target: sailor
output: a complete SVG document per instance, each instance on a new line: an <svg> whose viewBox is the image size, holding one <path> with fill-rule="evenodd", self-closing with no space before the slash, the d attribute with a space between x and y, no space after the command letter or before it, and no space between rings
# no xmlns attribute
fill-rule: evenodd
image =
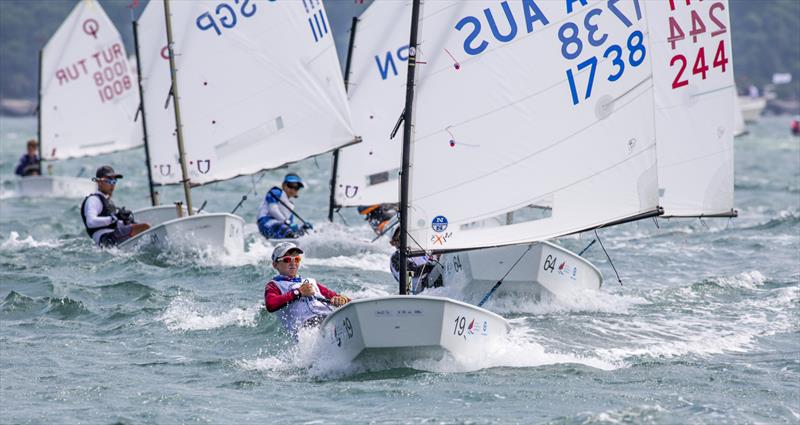
<svg viewBox="0 0 800 425"><path fill-rule="evenodd" d="M312 223L303 223L302 228L294 223L294 205L289 199L298 197L300 190L306 186L297 174L289 173L284 177L280 189L276 186L268 191L258 211L258 229L266 239L294 239L303 235L309 230L313 229Z"/></svg>
<svg viewBox="0 0 800 425"><path fill-rule="evenodd" d="M407 271L412 273L412 284L411 293L416 294L422 292L426 288L443 287L442 265L438 260L438 256L430 256L424 255L422 256L407 257ZM400 229L396 228L389 243L396 249L390 260L390 267L392 274L398 283L400 280L400 252L399 248L400 244Z"/></svg>
<svg viewBox="0 0 800 425"><path fill-rule="evenodd" d="M130 210L123 208L117 209L111 198L118 180L124 177L116 173L111 166L105 165L97 169L94 180L97 184L98 191L84 198L81 208L82 219L87 232L97 245L103 247L114 246L146 230L151 226L145 223L136 223Z"/></svg>
<svg viewBox="0 0 800 425"><path fill-rule="evenodd" d="M40 163L40 159L38 155L38 142L32 139L27 141L27 153L22 155L14 173L22 177L41 175Z"/></svg>
<svg viewBox="0 0 800 425"><path fill-rule="evenodd" d="M365 216L365 219L376 234L381 235L391 227L390 223L397 213L397 204L375 204L373 205L357 207L359 214Z"/></svg>
<svg viewBox="0 0 800 425"><path fill-rule="evenodd" d="M273 266L279 273L267 283L265 289L265 304L268 312L277 313L285 329L293 335L301 328L319 325L332 311L334 307L345 305L350 299L327 288L312 278L301 277L298 272L304 251L292 242L284 242L277 245L272 254Z"/></svg>

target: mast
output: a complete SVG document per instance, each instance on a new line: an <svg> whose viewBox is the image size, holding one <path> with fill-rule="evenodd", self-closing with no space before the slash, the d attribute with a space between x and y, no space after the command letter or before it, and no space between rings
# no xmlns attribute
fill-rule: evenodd
<svg viewBox="0 0 800 425"><path fill-rule="evenodd" d="M40 169L39 173L42 174L41 163L43 162L42 147L42 130L41 132L42 112L41 104L42 96L42 70L43 48L39 50L38 76L37 103L37 130L38 152L40 163Z"/></svg>
<svg viewBox="0 0 800 425"><path fill-rule="evenodd" d="M186 164L180 111L180 107L174 51L170 7L170 0L164 0L164 6L167 36L167 42L171 75L171 87L175 116L177 135L178 152L182 175L182 181L184 189L187 210L189 216L193 215L191 196L191 191L189 181L188 172Z"/></svg>
<svg viewBox="0 0 800 425"><path fill-rule="evenodd" d="M149 151L147 128L146 121L142 80L142 73L140 57L138 33L138 21L133 21L133 26L134 44L137 67L137 71L138 85L140 97L140 106L139 112L141 112L142 124L144 140L144 148L146 157L146 161L148 180L148 184L152 206L157 206L158 202L152 179L152 168Z"/></svg>
<svg viewBox="0 0 800 425"><path fill-rule="evenodd" d="M329 222L333 222L333 218L335 204L336 177L338 169L339 148L333 151L333 159L332 174L330 182L329 208L328 215ZM345 90L347 91L349 87L349 80L352 56L352 52L354 44L355 35L358 21L358 17L354 16L352 19L350 35L344 74L344 82Z"/></svg>
<svg viewBox="0 0 800 425"><path fill-rule="evenodd" d="M406 295L407 281L408 226L409 176L413 122L413 114L415 79L419 13L421 0L413 0L412 9L408 64L403 140L401 174L400 197L400 245L399 249L400 261L399 272L400 276L399 285L399 295Z"/></svg>

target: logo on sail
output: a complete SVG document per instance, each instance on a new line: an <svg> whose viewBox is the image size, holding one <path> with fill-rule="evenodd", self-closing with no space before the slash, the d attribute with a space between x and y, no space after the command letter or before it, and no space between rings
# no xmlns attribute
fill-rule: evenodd
<svg viewBox="0 0 800 425"><path fill-rule="evenodd" d="M159 170L159 173L163 176L167 176L171 175L171 165L169 164L162 164L157 166Z"/></svg>
<svg viewBox="0 0 800 425"><path fill-rule="evenodd" d="M448 220L443 216L440 215L435 217L432 221L432 228L434 232L441 233L445 231L447 229L448 225Z"/></svg>
<svg viewBox="0 0 800 425"><path fill-rule="evenodd" d="M210 170L210 160L198 160L197 163L197 170L202 174L207 174Z"/></svg>
<svg viewBox="0 0 800 425"><path fill-rule="evenodd" d="M91 36L95 39L97 39L97 34L99 30L99 26L98 22L94 19L90 18L83 22L83 30L86 34Z"/></svg>
<svg viewBox="0 0 800 425"><path fill-rule="evenodd" d="M322 4L321 0L303 0L303 4L308 15L308 23L315 41L315 42L319 42L329 31L324 10Z"/></svg>
<svg viewBox="0 0 800 425"><path fill-rule="evenodd" d="M346 197L348 198L352 198L356 196L360 187L356 186L347 185L344 192Z"/></svg>

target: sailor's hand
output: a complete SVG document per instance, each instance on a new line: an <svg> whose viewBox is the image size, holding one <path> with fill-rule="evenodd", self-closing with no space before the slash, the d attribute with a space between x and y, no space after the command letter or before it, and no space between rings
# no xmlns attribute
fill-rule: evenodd
<svg viewBox="0 0 800 425"><path fill-rule="evenodd" d="M350 301L347 297L339 295L332 297L331 300L331 304L338 307L343 305Z"/></svg>
<svg viewBox="0 0 800 425"><path fill-rule="evenodd" d="M306 297L310 297L315 295L315 291L313 285L309 282L304 282L299 288L299 290L302 296Z"/></svg>

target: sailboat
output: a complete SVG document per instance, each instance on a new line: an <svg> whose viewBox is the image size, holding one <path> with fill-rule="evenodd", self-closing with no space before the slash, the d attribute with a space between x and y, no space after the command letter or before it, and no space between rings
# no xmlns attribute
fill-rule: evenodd
<svg viewBox="0 0 800 425"><path fill-rule="evenodd" d="M211 1L177 2L169 9L170 1L150 3L138 22L144 99L144 115L147 121L149 169L154 184L184 184L186 217L172 217L125 244L149 243L152 234L161 242L160 231L166 238L197 246L207 245L243 249L243 219L228 213L196 214L192 206L190 187L233 178L275 168L359 141L352 130L338 59L324 8L320 2L245 3L229 10L236 18L225 15ZM167 32L156 28L159 15L163 24L166 15ZM162 208L149 211L161 215Z"/></svg>
<svg viewBox="0 0 800 425"><path fill-rule="evenodd" d="M345 76L351 83L348 91L354 126L363 138L363 142L340 150L333 180L331 209L376 204L395 204L399 202L398 195L402 130L397 128L397 138L390 137L404 108L401 101L405 88L409 27L403 23L410 22L411 1L376 1L370 5L358 19L358 28L351 36L351 52ZM507 270L511 259L523 257L519 265L507 275L497 295L519 295L530 299L573 292L577 289L600 289L604 277L595 266L579 255L548 241L532 244L491 247L444 255L438 260L443 266L444 287L452 297L460 293L459 299L477 302L487 286L491 287ZM491 228L506 225L530 216L541 216L550 213L549 199L545 199L512 212L476 221L470 226ZM469 196L476 202L491 202L488 192L484 199L478 195ZM448 134L448 141L455 141L455 135ZM440 52L449 56L455 54L449 50ZM453 57L453 66L460 65Z"/></svg>
<svg viewBox="0 0 800 425"><path fill-rule="evenodd" d="M38 120L39 156L43 162L106 154L142 146L141 132L134 119L139 99L135 86L135 77L131 75L126 52L121 36L98 2L94 0L81 0L39 53L39 103ZM18 183L18 192L21 196L36 197L83 197L95 191L95 184L88 178L52 175L46 174L21 178Z"/></svg>
<svg viewBox="0 0 800 425"><path fill-rule="evenodd" d="M401 184L401 254L447 253L493 246L513 246L654 216L732 215L732 157L729 147L733 132L732 70L727 2L599 2L584 6L576 2L440 1L427 3L419 25L424 29L419 45L415 39L420 0L413 1ZM399 296L370 299L336 310L322 325L336 351L351 359L423 346L440 353L469 354L478 347L456 347L434 336L416 337L404 332L416 324L407 312L416 297L403 297L410 283L402 282ZM475 227L473 223L543 202L553 207L549 216L492 228ZM682 137L697 122L694 115L718 108L697 129L701 153L687 152ZM461 332L460 315L432 314L427 325L440 330L449 322L448 337ZM673 173L683 165L678 156L695 167L687 172L698 179L698 188L690 188ZM698 18L710 23L708 33L684 31L682 39L677 26L697 25ZM686 76L680 65L691 54L695 57L696 73ZM475 193L491 195L491 202L474 202ZM437 297L433 304L448 305L452 300ZM420 83L414 87L415 68L420 73ZM393 304L401 299L408 304L398 308ZM668 124L681 130L666 129Z"/></svg>

